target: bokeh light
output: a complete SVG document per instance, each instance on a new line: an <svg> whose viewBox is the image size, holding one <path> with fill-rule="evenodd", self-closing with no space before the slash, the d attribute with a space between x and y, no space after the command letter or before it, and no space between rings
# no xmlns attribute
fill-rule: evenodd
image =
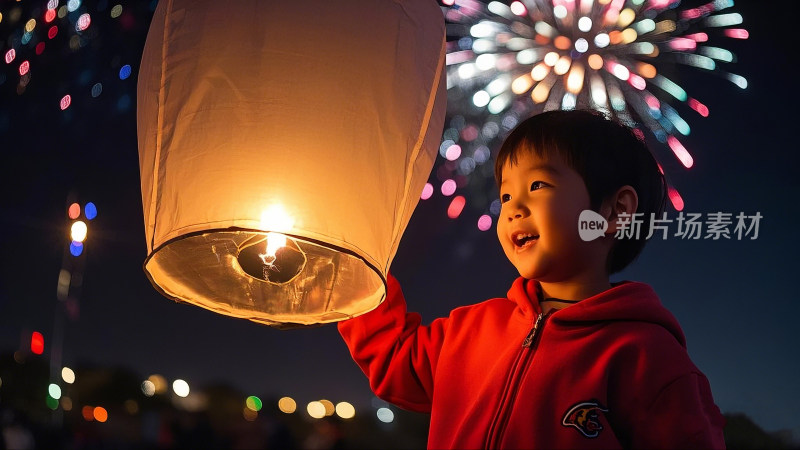
<svg viewBox="0 0 800 450"><path fill-rule="evenodd" d="M65 411L71 411L73 407L73 403L71 398L66 396L62 396L60 400L60 402L61 408Z"/></svg>
<svg viewBox="0 0 800 450"><path fill-rule="evenodd" d="M44 350L44 338L42 333L36 331L32 333L31 342L31 352L38 355L42 354Z"/></svg>
<svg viewBox="0 0 800 450"><path fill-rule="evenodd" d="M492 219L490 215L484 214L479 217L477 225L479 230L482 231L486 231L490 229L492 225Z"/></svg>
<svg viewBox="0 0 800 450"><path fill-rule="evenodd" d="M245 406L242 410L242 414L244 419L250 422L251 422L256 420L258 416L258 411L254 410L247 406Z"/></svg>
<svg viewBox="0 0 800 450"><path fill-rule="evenodd" d="M83 244L80 242L75 241L71 241L69 248L70 253L74 256L77 257L81 255L83 251Z"/></svg>
<svg viewBox="0 0 800 450"><path fill-rule="evenodd" d="M130 77L131 73L132 70L130 65L125 65L120 69L119 74L119 79L124 80Z"/></svg>
<svg viewBox="0 0 800 450"><path fill-rule="evenodd" d="M430 198L434 192L434 188L432 184L430 183L426 183L423 188L420 198L423 200L426 200Z"/></svg>
<svg viewBox="0 0 800 450"><path fill-rule="evenodd" d="M452 179L447 179L442 183L441 187L441 191L443 195L448 196L452 195L455 191L457 187L457 186L456 182Z"/></svg>
<svg viewBox="0 0 800 450"><path fill-rule="evenodd" d="M307 404L307 411L310 417L318 419L324 417L326 412L325 407L321 402L317 401L312 401Z"/></svg>
<svg viewBox="0 0 800 450"><path fill-rule="evenodd" d="M65 383L69 384L73 384L75 381L75 374L73 370L71 368L67 367L63 367L61 373L62 378Z"/></svg>
<svg viewBox="0 0 800 450"><path fill-rule="evenodd" d="M325 416L330 416L334 414L335 412L335 406L331 401L324 399L318 401L321 403L325 409Z"/></svg>
<svg viewBox="0 0 800 450"><path fill-rule="evenodd" d="M454 219L460 216L463 210L466 203L466 200L464 196L459 195L455 196L448 207L447 214L450 219Z"/></svg>
<svg viewBox="0 0 800 450"><path fill-rule="evenodd" d="M85 217L89 220L93 220L97 215L97 209L94 203L92 202L88 202L85 206L84 211Z"/></svg>
<svg viewBox="0 0 800 450"><path fill-rule="evenodd" d="M287 414L291 414L295 412L297 406L296 402L293 398L285 396L279 399L278 403L278 407L280 411Z"/></svg>
<svg viewBox="0 0 800 450"><path fill-rule="evenodd" d="M389 423L393 422L394 418L394 414L391 409L384 407L380 407L376 413L377 417L380 421L385 423Z"/></svg>
<svg viewBox="0 0 800 450"><path fill-rule="evenodd" d="M152 397L155 393L155 385L149 380L144 380L141 385L141 389L144 395L148 397Z"/></svg>
<svg viewBox="0 0 800 450"><path fill-rule="evenodd" d="M245 403L246 407L256 412L261 410L263 405L261 400L259 397L255 396L249 396L245 401Z"/></svg>
<svg viewBox="0 0 800 450"><path fill-rule="evenodd" d="M106 409L100 406L98 406L93 409L93 416L95 420L101 423L107 422L108 418L108 413Z"/></svg>
<svg viewBox="0 0 800 450"><path fill-rule="evenodd" d="M54 383L51 383L48 387L48 393L52 398L57 400L60 399L62 394L60 386Z"/></svg>
<svg viewBox="0 0 800 450"><path fill-rule="evenodd" d="M460 146L456 144L454 144L449 146L446 150L445 154L445 158L450 161L454 161L458 159L461 155L462 150Z"/></svg>
<svg viewBox="0 0 800 450"><path fill-rule="evenodd" d="M89 27L91 23L91 19L90 14L86 13L79 16L78 20L76 24L76 30L80 32L80 31L84 31Z"/></svg>
<svg viewBox="0 0 800 450"><path fill-rule="evenodd" d="M153 374L148 377L148 381L152 383L154 388L154 394L163 394L167 392L168 386L167 380L163 376L159 374Z"/></svg>
<svg viewBox="0 0 800 450"><path fill-rule="evenodd" d="M73 203L69 206L68 211L68 217L73 220L78 218L80 216L81 212L81 208L79 204L77 203Z"/></svg>
<svg viewBox="0 0 800 450"><path fill-rule="evenodd" d="M176 379L172 384L173 391L177 396L182 397L187 397L190 392L190 388L188 384L185 380L180 379Z"/></svg>
<svg viewBox="0 0 800 450"><path fill-rule="evenodd" d="M85 421L93 421L94 419L94 409L92 406L86 405L81 409L81 413Z"/></svg>
<svg viewBox="0 0 800 450"><path fill-rule="evenodd" d="M47 395L45 402L48 408L52 410L56 410L58 408L59 404L59 403L58 399L56 399L49 395Z"/></svg>
<svg viewBox="0 0 800 450"><path fill-rule="evenodd" d="M353 405L347 402L338 402L335 408L336 414L340 417L344 419L352 419L355 415L355 409Z"/></svg>
<svg viewBox="0 0 800 450"><path fill-rule="evenodd" d="M81 243L85 240L87 236L88 228L85 222L78 220L73 223L70 230L71 237L72 241Z"/></svg>

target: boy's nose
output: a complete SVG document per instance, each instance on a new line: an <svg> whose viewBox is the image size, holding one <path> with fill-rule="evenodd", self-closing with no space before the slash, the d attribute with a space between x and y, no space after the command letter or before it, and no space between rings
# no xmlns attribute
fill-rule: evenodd
<svg viewBox="0 0 800 450"><path fill-rule="evenodd" d="M509 221L516 219L520 219L525 217L529 214L529 210L525 205L520 202L515 202L509 205L508 218Z"/></svg>

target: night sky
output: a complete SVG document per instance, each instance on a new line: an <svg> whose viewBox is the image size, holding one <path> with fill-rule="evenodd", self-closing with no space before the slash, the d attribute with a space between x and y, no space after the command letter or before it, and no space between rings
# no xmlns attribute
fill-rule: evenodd
<svg viewBox="0 0 800 450"><path fill-rule="evenodd" d="M29 54L32 78L20 95L18 65L0 62L0 118L2 266L0 273L0 353L26 346L32 330L42 331L49 346L57 306L56 285L68 239L67 197L97 204L98 217L90 222L79 317L65 326L63 364L89 364L129 367L143 376L159 373L168 379L183 378L193 387L220 380L250 392L293 396L301 405L320 398L350 402L365 412L372 396L366 379L351 359L333 324L308 329L280 330L166 300L149 284L141 267L146 255L140 192L135 113L137 71L151 14L149 2L123 2L123 16L112 19L108 14L115 2L84 2L92 17L92 37L82 49L70 50L67 31L49 42L42 55ZM651 240L640 258L612 281L627 279L650 283L682 325L693 361L709 378L715 399L723 412L745 412L766 430L791 429L800 437L796 411L800 397L797 319L800 307L793 283L798 272L798 240L791 234L800 222L798 169L796 72L788 68L798 40L789 27L790 14L773 2L737 1L751 38L728 47L738 55L737 72L747 77L750 86L744 91L714 74L687 69L681 83L711 109L709 118L691 117L692 134L682 141L694 154L695 166L690 170L672 170L669 175L686 202L685 212L762 214L758 240ZM498 245L494 230L480 232L475 225L478 215L466 213L456 220L446 218L447 199L437 192L430 200L421 201L407 229L391 269L402 284L410 309L421 313L426 323L458 306L504 295L517 274ZM9 11L15 2L0 1L0 49L4 55L19 24L10 24ZM22 2L22 24L47 2ZM62 112L58 100L71 93L72 105ZM123 81L118 73L125 64L132 66L132 75ZM104 88L97 98L91 96L91 87L99 82ZM668 147L656 150L669 157Z"/></svg>

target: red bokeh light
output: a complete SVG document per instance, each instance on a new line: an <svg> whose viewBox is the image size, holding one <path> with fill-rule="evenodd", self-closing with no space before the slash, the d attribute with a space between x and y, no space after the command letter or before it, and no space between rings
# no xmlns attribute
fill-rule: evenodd
<svg viewBox="0 0 800 450"><path fill-rule="evenodd" d="M42 354L44 350L44 340L43 335L39 332L33 332L31 339L31 352L38 355Z"/></svg>
<svg viewBox="0 0 800 450"><path fill-rule="evenodd" d="M466 202L464 196L459 195L459 196L454 197L449 206L447 212L449 218L454 219L458 217L462 212L464 208Z"/></svg>

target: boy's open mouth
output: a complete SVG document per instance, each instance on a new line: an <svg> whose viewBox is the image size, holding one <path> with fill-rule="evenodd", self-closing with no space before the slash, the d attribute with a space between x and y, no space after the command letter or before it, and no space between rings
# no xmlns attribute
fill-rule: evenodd
<svg viewBox="0 0 800 450"><path fill-rule="evenodd" d="M530 233L516 233L512 236L512 240L515 246L519 249L525 248L533 244L539 237L539 235L535 235Z"/></svg>

